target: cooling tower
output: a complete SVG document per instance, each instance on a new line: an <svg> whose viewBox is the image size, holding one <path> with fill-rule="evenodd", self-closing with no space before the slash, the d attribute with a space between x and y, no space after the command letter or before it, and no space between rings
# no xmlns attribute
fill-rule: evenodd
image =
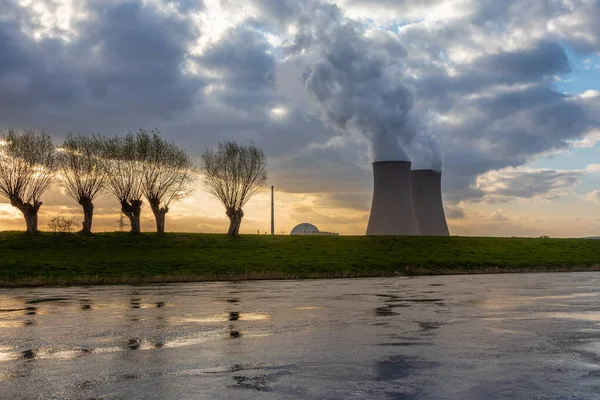
<svg viewBox="0 0 600 400"><path fill-rule="evenodd" d="M371 213L366 233L368 235L419 235L419 231L411 194L411 163L407 161L382 161L373 163L374 185Z"/></svg>
<svg viewBox="0 0 600 400"><path fill-rule="evenodd" d="M414 208L418 223L420 234L424 236L449 236L449 232L443 208L441 192L441 173L433 170L413 170L411 174L412 196Z"/></svg>

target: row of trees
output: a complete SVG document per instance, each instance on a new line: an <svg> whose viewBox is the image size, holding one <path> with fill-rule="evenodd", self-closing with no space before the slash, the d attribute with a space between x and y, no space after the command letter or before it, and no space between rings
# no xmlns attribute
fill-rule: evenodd
<svg viewBox="0 0 600 400"><path fill-rule="evenodd" d="M206 189L223 203L230 221L229 235L237 236L243 215L242 208L254 194L264 187L267 178L266 159L262 150L253 144L240 145L235 142L221 142L216 150L209 149L202 155L200 168L196 167L187 153L173 143L163 139L158 131L147 131L143 130L120 137L69 135L60 147L55 147L50 136L43 132L27 131L9 130L0 132L0 192L24 215L28 233L35 234L38 230L38 213L42 204L41 197L57 180L72 199L81 205L83 213L82 233L91 234L95 199L103 191L109 192L119 203L122 211L129 219L132 233L140 233L140 218L143 199L147 200L155 218L157 233L165 233L165 217L172 202L183 199L191 194L199 172L203 172Z"/></svg>

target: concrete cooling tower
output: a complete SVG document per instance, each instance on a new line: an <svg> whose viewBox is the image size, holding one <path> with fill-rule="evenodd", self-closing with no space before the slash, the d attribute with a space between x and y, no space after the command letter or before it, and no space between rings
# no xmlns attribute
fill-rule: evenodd
<svg viewBox="0 0 600 400"><path fill-rule="evenodd" d="M411 163L407 161L381 161L373 163L374 187L371 212L366 233L368 235L419 235L419 230L413 204L411 192Z"/></svg>
<svg viewBox="0 0 600 400"><path fill-rule="evenodd" d="M449 232L443 208L441 190L441 173L433 170L413 170L411 173L412 196L414 208L418 223L420 234L424 236L449 236Z"/></svg>

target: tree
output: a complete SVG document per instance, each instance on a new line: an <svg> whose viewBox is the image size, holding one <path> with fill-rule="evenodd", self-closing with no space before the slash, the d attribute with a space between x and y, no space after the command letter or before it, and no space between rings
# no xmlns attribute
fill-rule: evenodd
<svg viewBox="0 0 600 400"><path fill-rule="evenodd" d="M190 196L195 178L196 171L190 158L185 151L179 148L173 143L162 139L158 131L148 132L140 129L136 137L136 148L139 159L143 162L142 192L148 201L155 217L157 233L161 234L165 233L165 216L169 209L171 202Z"/></svg>
<svg viewBox="0 0 600 400"><path fill-rule="evenodd" d="M207 191L219 199L226 208L226 214L230 220L228 235L233 236L238 236L241 223L244 214L242 208L252 196L264 188L267 179L266 158L262 150L252 142L248 145L240 145L233 141L219 142L217 150L209 149L201 157L201 169L205 176L204 181Z"/></svg>
<svg viewBox="0 0 600 400"><path fill-rule="evenodd" d="M131 232L135 234L140 233L141 229L140 219L143 193L143 187L144 167L137 153L135 135L130 133L123 138L116 137L110 138L102 138L102 152L105 164L107 176L107 188L118 200L121 206L121 210L129 219L131 226Z"/></svg>
<svg viewBox="0 0 600 400"><path fill-rule="evenodd" d="M42 204L40 200L42 195L50 188L54 181L57 164L55 154L55 147L50 136L43 132L37 133L32 130L18 131L11 129L0 132L0 193L9 199L11 204L23 213L26 223L28 234L34 234L38 232L38 212Z"/></svg>
<svg viewBox="0 0 600 400"><path fill-rule="evenodd" d="M70 134L58 150L58 158L61 184L66 190L70 197L83 207L84 218L82 232L86 234L91 234L94 206L93 202L96 196L104 189L107 179L106 164L102 156L102 140L97 137L87 137L80 135L74 136Z"/></svg>

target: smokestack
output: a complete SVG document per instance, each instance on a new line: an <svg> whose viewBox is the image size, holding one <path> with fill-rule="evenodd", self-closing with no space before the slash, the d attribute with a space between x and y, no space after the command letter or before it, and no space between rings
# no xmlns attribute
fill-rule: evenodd
<svg viewBox="0 0 600 400"><path fill-rule="evenodd" d="M411 163L407 161L379 161L373 163L374 184L373 197L370 217L366 233L368 235L419 235L419 229L413 205L413 201L411 193Z"/></svg>
<svg viewBox="0 0 600 400"><path fill-rule="evenodd" d="M271 189L271 235L274 235L274 187L272 184Z"/></svg>
<svg viewBox="0 0 600 400"><path fill-rule="evenodd" d="M424 236L449 236L449 232L444 212L441 191L441 172L428 169L420 169L411 171L411 183L413 204L419 227L420 234Z"/></svg>

